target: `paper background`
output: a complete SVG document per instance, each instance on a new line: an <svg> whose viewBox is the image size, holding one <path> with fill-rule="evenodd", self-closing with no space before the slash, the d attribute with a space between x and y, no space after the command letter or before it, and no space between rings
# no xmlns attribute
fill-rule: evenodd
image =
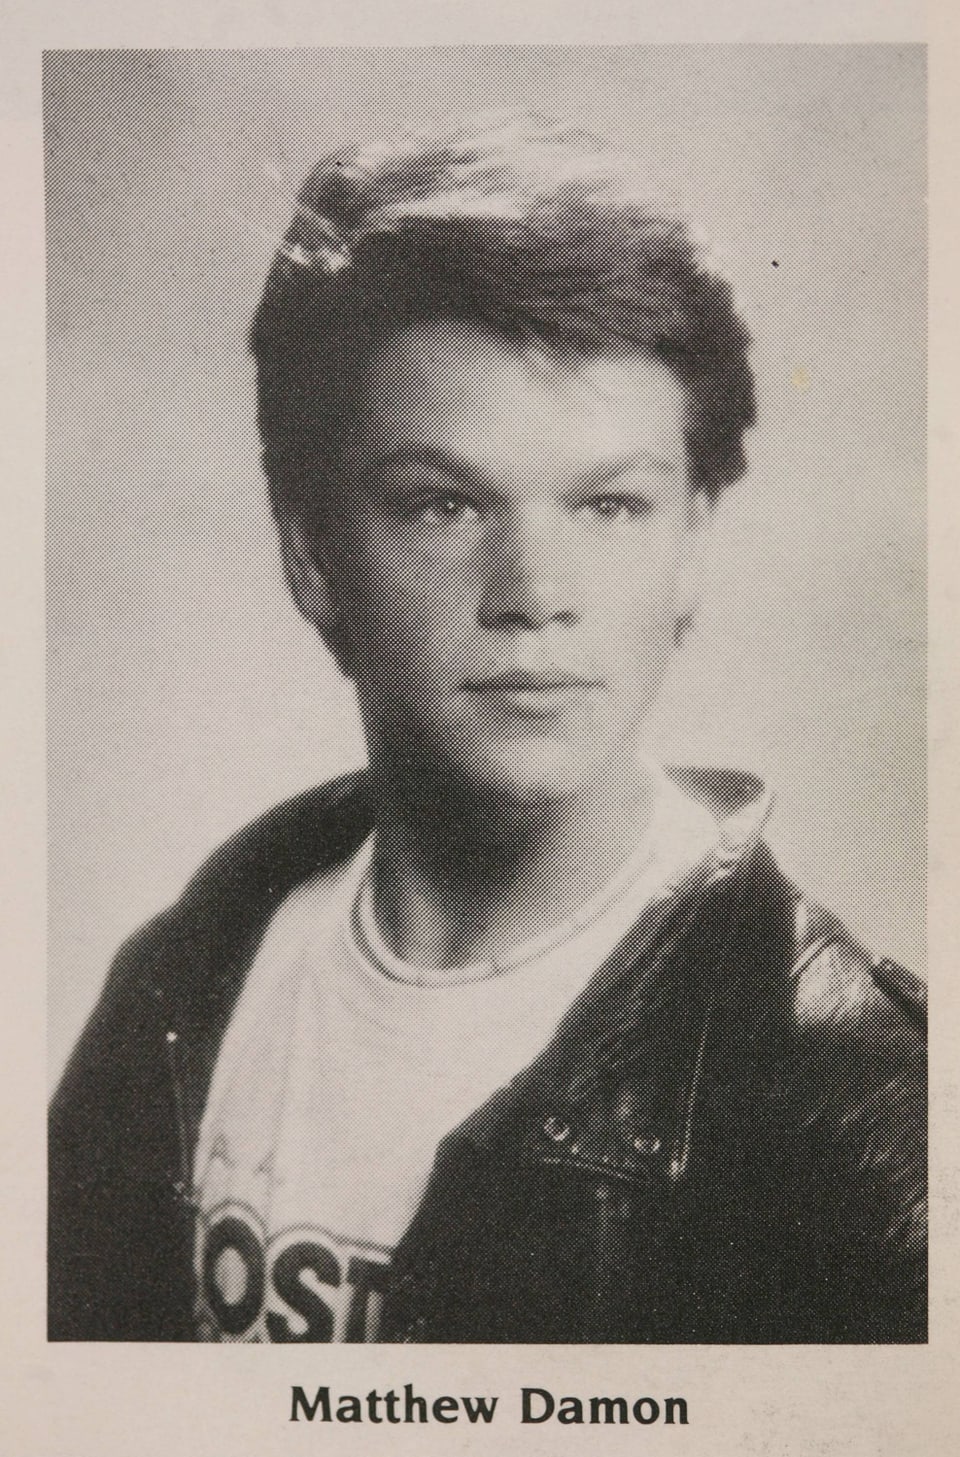
<svg viewBox="0 0 960 1457"><path fill-rule="evenodd" d="M56 1347L43 1341L45 843L43 749L43 211L39 60L41 47L196 44L216 46L487 42L645 42L665 40L924 40L916 5L798 5L672 5L667 21L654 6L525 6L522 15L490 7L354 7L208 6L155 16L107 6L22 8L8 18L3 104L9 206L2 225L5 262L4 398L10 418L4 432L3 655L11 688L3 717L4 803L10 808L0 864L4 896L6 1116L2 1144L5 1197L2 1447L20 1457L114 1457L188 1452L194 1457L315 1451L560 1451L579 1439L556 1425L520 1428L512 1415L521 1383L581 1394L684 1395L692 1413L688 1428L609 1428L580 1433L600 1452L638 1443L697 1452L936 1453L949 1450L956 1425L955 1365L957 1228L955 902L957 791L953 658L957 534L954 498L957 305L955 283L957 118L951 108L958 72L947 5L929 12L934 151L931 412L931 590L935 631L932 650L930 966L936 1013L933 1020L935 1142L931 1338L929 1348L334 1348ZM499 1392L502 1411L491 1428L338 1428L288 1424L291 1383L361 1392L409 1381L426 1394Z"/></svg>

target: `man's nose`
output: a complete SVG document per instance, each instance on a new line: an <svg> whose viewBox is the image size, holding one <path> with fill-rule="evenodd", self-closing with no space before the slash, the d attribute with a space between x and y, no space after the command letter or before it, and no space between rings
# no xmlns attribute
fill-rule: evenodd
<svg viewBox="0 0 960 1457"><path fill-rule="evenodd" d="M484 627L541 630L552 623L573 624L580 616L574 577L573 545L556 514L547 509L533 507L513 514L510 520L493 528L486 546L482 588L478 612L479 623Z"/></svg>

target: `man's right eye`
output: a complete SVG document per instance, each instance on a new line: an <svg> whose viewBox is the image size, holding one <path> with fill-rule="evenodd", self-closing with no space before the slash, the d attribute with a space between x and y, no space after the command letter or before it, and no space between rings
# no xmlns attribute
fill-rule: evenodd
<svg viewBox="0 0 960 1457"><path fill-rule="evenodd" d="M461 524L478 519L479 513L477 505L459 492L451 489L396 493L388 498L388 507L400 518L414 523L439 524Z"/></svg>

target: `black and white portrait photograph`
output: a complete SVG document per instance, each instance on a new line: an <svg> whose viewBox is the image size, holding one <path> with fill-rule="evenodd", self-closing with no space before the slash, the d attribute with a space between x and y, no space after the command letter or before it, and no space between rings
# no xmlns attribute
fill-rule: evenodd
<svg viewBox="0 0 960 1457"><path fill-rule="evenodd" d="M910 43L47 50L43 68L47 294L49 1039L48 1338L52 1342L608 1345L921 1345L927 1340L925 971L926 701L926 54ZM535 1421L555 1423L562 1400L536 1383Z"/></svg>

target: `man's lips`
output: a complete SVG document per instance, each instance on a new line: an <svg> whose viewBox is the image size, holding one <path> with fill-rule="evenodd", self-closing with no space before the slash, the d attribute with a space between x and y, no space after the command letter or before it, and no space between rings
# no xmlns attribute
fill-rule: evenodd
<svg viewBox="0 0 960 1457"><path fill-rule="evenodd" d="M466 681L463 686L465 691L481 694L557 694L589 690L600 686L600 681L552 670L541 672L513 671L473 680Z"/></svg>
<svg viewBox="0 0 960 1457"><path fill-rule="evenodd" d="M511 720L546 723L563 718L589 700L601 686L599 681L552 669L540 671L513 671L468 681L464 685L464 690L474 703L483 705L486 710Z"/></svg>

